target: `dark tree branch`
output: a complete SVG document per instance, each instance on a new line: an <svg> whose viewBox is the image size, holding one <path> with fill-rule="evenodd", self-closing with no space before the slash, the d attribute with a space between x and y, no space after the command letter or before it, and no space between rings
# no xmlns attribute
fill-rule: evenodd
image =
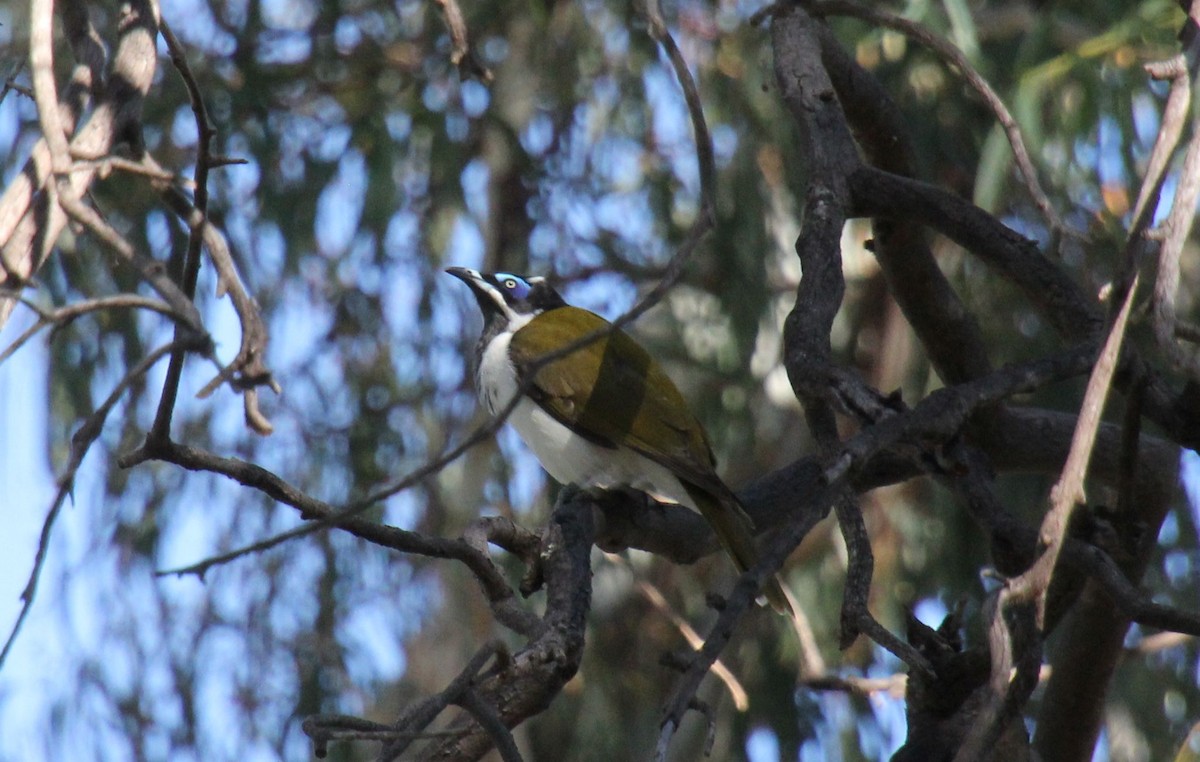
<svg viewBox="0 0 1200 762"><path fill-rule="evenodd" d="M1103 319L1096 307L1084 298L1080 289L1065 271L1042 254L1035 243L1010 229L985 211L943 189L915 180L901 177L870 167L861 167L849 180L856 215L894 219L910 219L933 228L977 256L991 268L1015 284L1064 338L1071 341L1093 340L1103 325Z"/></svg>
<svg viewBox="0 0 1200 762"><path fill-rule="evenodd" d="M990 84L975 68L960 50L943 37L935 34L920 24L888 12L860 4L851 0L808 0L803 4L810 12L818 16L841 15L853 17L897 31L933 52L952 73L957 72L982 99L993 113L1006 135L1026 188L1051 228L1057 231L1066 231L1067 227L1057 213L1038 180L1037 172L1024 141L1019 124Z"/></svg>
<svg viewBox="0 0 1200 762"><path fill-rule="evenodd" d="M594 538L591 516L593 508L587 492L567 488L563 493L548 528L543 550L547 598L543 627L513 658L508 666L474 685L474 689L482 701L496 710L504 727L511 728L545 709L578 668L582 655L591 591L590 551ZM465 729L468 733L459 739L445 741L423 755L427 760L475 759L483 755L493 743L491 735L469 716L453 722L452 729Z"/></svg>
<svg viewBox="0 0 1200 762"><path fill-rule="evenodd" d="M495 656L499 664L509 664L511 657L501 641L492 641L481 648L445 689L407 709L392 725L390 729L410 734L423 731L446 708L460 699L480 677L484 666ZM378 756L379 762L389 762L403 753L418 736L406 735L383 747ZM455 731L449 737L457 739L463 735L460 731Z"/></svg>
<svg viewBox="0 0 1200 762"><path fill-rule="evenodd" d="M811 170L802 231L796 245L803 272L794 307L784 326L784 363L796 395L804 404L809 427L827 457L833 457L840 448L834 409L828 397L831 360L830 331L845 290L839 245L849 199L847 179L861 163L833 88L820 57L818 25L800 11L778 15L771 24L776 76L785 103L801 131L801 146ZM873 570L873 555L858 504L849 491L838 496L834 504L850 558L843 601L841 647L846 648L864 631L910 664L923 665L924 658L889 634L870 614L867 603Z"/></svg>
<svg viewBox="0 0 1200 762"><path fill-rule="evenodd" d="M857 214L895 219L909 219L930 226L981 258L992 269L1017 285L1048 322L1068 341L1098 341L1103 332L1104 318L1100 310L1084 297L1081 290L1062 269L1041 254L1034 243L1011 230L987 213L952 194L930 185L863 166L850 179ZM1147 374L1145 408L1147 416L1162 427L1175 442L1190 448L1200 448L1200 410L1187 390L1177 394L1147 369L1144 362L1133 348L1127 348L1115 382L1119 389L1126 390L1133 379Z"/></svg>
<svg viewBox="0 0 1200 762"><path fill-rule="evenodd" d="M207 215L210 150L215 131L209 119L201 92L191 72L180 44L165 21L160 22L160 31L167 44L173 64L185 83L194 116L198 134L196 164L193 177L194 185L194 209L202 218ZM163 440L170 438L170 428L186 353L178 352L172 355L167 371L158 407L148 437ZM202 231L194 226L190 231L182 272L172 274L188 300L194 300L201 259ZM181 329L176 328L177 338Z"/></svg>
<svg viewBox="0 0 1200 762"><path fill-rule="evenodd" d="M936 371L948 383L956 383L988 373L991 368L982 331L941 271L929 247L924 226L909 217L873 218L874 251L895 301L919 337ZM906 177L916 177L914 150L902 113L878 80L855 62L826 26L820 27L822 58L859 145L872 165L890 173Z"/></svg>
<svg viewBox="0 0 1200 762"><path fill-rule="evenodd" d="M432 537L358 518L355 514L363 508L361 502L339 511L329 504L305 494L266 469L239 459L221 457L196 448L173 443L159 445L155 458L192 470L207 471L223 475L297 509L302 518L311 519L313 523L246 548L209 559L193 566L161 573L166 574L202 574L213 566L321 529L336 526L370 542L406 553L460 561L476 576L498 620L519 633L528 635L536 629L536 624L523 609L516 605L514 592L487 555L480 552L468 541ZM437 470L433 465L426 467L431 471Z"/></svg>
<svg viewBox="0 0 1200 762"><path fill-rule="evenodd" d="M458 705L467 710L473 718L488 734L504 762L522 762L522 758L510 731L494 707L482 698L475 690L468 688L457 701Z"/></svg>

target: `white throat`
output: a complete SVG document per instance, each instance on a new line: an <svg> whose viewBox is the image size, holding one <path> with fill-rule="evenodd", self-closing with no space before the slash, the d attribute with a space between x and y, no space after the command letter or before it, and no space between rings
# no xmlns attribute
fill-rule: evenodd
<svg viewBox="0 0 1200 762"><path fill-rule="evenodd" d="M481 401L492 415L496 415L504 409L515 394L519 386L514 367L509 356L509 346L513 335L532 320L535 315L514 315L510 320L505 330L493 338L483 351L477 373L477 392Z"/></svg>

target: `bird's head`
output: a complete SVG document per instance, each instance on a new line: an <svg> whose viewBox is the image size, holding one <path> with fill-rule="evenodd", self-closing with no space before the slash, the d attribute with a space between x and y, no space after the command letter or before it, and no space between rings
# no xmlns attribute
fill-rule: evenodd
<svg viewBox="0 0 1200 762"><path fill-rule="evenodd" d="M470 287L483 314L486 327L515 330L546 310L564 306L565 302L543 277L527 277L503 272L483 273L468 268L452 267L445 271L460 279Z"/></svg>

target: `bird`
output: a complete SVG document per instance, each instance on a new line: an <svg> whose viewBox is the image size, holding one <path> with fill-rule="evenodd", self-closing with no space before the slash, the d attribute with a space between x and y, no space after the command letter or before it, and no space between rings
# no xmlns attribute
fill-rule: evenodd
<svg viewBox="0 0 1200 762"><path fill-rule="evenodd" d="M631 487L661 503L680 504L703 515L739 571L750 569L758 560L752 522L733 493L716 473L715 460L707 435L674 383L648 351L600 315L568 304L544 277L452 267L445 271L468 285L485 319L472 363L477 393L483 406L494 416L503 412L519 392L523 395L507 418L550 476L560 483L603 488ZM762 594L775 610L788 616L793 611L777 577L767 579ZM593 342L535 368L538 359L587 335L604 332Z"/></svg>

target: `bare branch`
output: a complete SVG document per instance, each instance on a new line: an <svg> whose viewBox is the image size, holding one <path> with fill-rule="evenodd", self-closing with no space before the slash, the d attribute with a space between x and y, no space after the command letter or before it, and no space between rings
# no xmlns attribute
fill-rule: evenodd
<svg viewBox="0 0 1200 762"><path fill-rule="evenodd" d="M1197 201L1200 197L1200 113L1192 121L1193 134L1180 173L1171 210L1162 226L1163 234L1159 255L1158 272L1154 287L1153 314L1154 335L1158 346L1178 369L1186 374L1195 382L1200 383L1200 353L1185 350L1176 339L1176 306L1180 274L1180 262L1184 245L1192 229ZM1187 81L1183 74L1178 81Z"/></svg>
<svg viewBox="0 0 1200 762"><path fill-rule="evenodd" d="M1007 585L1001 596L1001 606L1033 601L1037 603L1037 623L1040 630L1045 622L1045 594L1065 538L1067 522L1074 507L1085 500L1083 482L1105 403L1119 356L1122 341L1137 282L1136 278L1116 319L1087 386L1076 431L1062 476L1051 492L1051 508L1044 519L1039 539L1046 549L1030 569Z"/></svg>
<svg viewBox="0 0 1200 762"><path fill-rule="evenodd" d="M691 120L701 188L701 202L704 209L702 216L715 217L716 172L714 152L698 89L686 62L673 37L669 32L662 16L658 0L645 0L644 4L637 3L647 22L650 36L660 45L667 56L684 96L689 116Z"/></svg>
<svg viewBox="0 0 1200 762"><path fill-rule="evenodd" d="M203 215L199 213L180 189L171 184L162 183L156 186L165 205L184 221L191 231L200 230L207 250L217 276L217 297L229 295L239 319L242 335L237 355L196 395L202 399L229 380L237 390L245 390L244 400L252 429L265 431L269 424L257 409L257 399L253 392L261 384L279 393L281 388L265 364L265 354L268 341L268 333L256 303L249 295L242 284L227 241L222 233ZM142 162L151 170L163 171L150 155L146 153Z"/></svg>
<svg viewBox="0 0 1200 762"><path fill-rule="evenodd" d="M164 19L160 24L160 32L167 44L173 64L185 83L198 133L196 164L194 174L194 210L201 219L207 216L210 147L215 131L209 119L202 95L187 63L184 50ZM148 439L168 440L186 353L178 352L171 357L154 421L147 435ZM201 250L203 239L203 227L194 226L189 229L189 238L182 271L177 276L182 291L189 300L193 300L201 262ZM271 431L269 424L264 428L254 428L259 434L267 434ZM243 336L247 332L243 325Z"/></svg>
<svg viewBox="0 0 1200 762"><path fill-rule="evenodd" d="M66 131L60 119L59 104L54 76L53 55L53 0L32 0L30 7L30 68L34 95L43 136L49 149L51 171L56 175L63 175L69 170L70 162ZM68 186L66 192L74 193ZM58 188L58 192L63 192L64 188Z"/></svg>
<svg viewBox="0 0 1200 762"><path fill-rule="evenodd" d="M858 503L846 492L834 505L840 529L846 542L849 559L841 615L840 648L844 650L850 647L860 634L864 634L909 666L930 670L930 664L917 650L893 634L874 618L867 607L873 573L874 561L866 528Z"/></svg>
<svg viewBox="0 0 1200 762"><path fill-rule="evenodd" d="M1158 134L1148 162L1132 217L1133 221L1129 238L1133 240L1142 234L1148 227L1159 198L1169 162L1181 137L1191 99L1191 88L1184 57L1180 55L1168 61L1148 64L1144 68L1154 79L1171 79L1171 85Z"/></svg>
<svg viewBox="0 0 1200 762"><path fill-rule="evenodd" d="M32 90L17 82L16 80L22 70L24 65L24 61L18 61L13 63L12 67L9 72L5 75L3 85L0 89L0 103L3 103L9 92L15 92L28 98L33 99L33 94Z"/></svg>
<svg viewBox="0 0 1200 762"><path fill-rule="evenodd" d="M811 0L803 4L809 11L818 16L843 15L857 18L895 30L928 49L941 59L951 71L957 70L964 80L983 100L1004 130L1027 190L1052 230L1063 232L1071 232L1053 206L1038 180L1037 172L1024 141L1020 126L998 94L958 48L940 35L935 34L918 23L879 9L866 6L852 0Z"/></svg>
<svg viewBox="0 0 1200 762"><path fill-rule="evenodd" d="M15 294L0 291L0 300L9 299L16 299L39 315L37 320L9 345L0 352L0 364L23 346L35 335L44 328L52 325L61 328L80 316L101 310L126 308L145 309L157 312L180 321L183 317L175 312L164 302L133 294L123 294L79 301L53 310L46 310L35 303Z"/></svg>
<svg viewBox="0 0 1200 762"><path fill-rule="evenodd" d="M211 341L207 336L199 313L195 305L166 274L162 264L137 252L129 242L94 210L76 198L60 194L57 201L68 215L88 228L144 280L156 290L175 312L183 316L182 326L190 333L189 341L181 346L203 351L207 354L211 349Z"/></svg>
<svg viewBox="0 0 1200 762"><path fill-rule="evenodd" d="M856 676L820 675L801 678L799 685L814 691L839 692L867 697L882 693L888 694L893 699L905 698L908 676L902 673L897 673L881 678L865 678Z"/></svg>
<svg viewBox="0 0 1200 762"><path fill-rule="evenodd" d="M87 172L94 171L100 179L105 179L116 169L130 174L147 177L154 180L187 186L194 185L193 181L178 176L172 173L153 169L140 162L136 162L120 156L83 157L72 151L72 156L76 160L68 171L73 172Z"/></svg>
<svg viewBox="0 0 1200 762"><path fill-rule="evenodd" d="M987 374L991 368L983 335L977 321L956 293L933 255L925 228L911 216L872 218L873 251L886 279L892 295L919 338L940 377L950 384ZM918 171L916 153L903 113L879 80L860 66L825 25L819 28L822 60L855 136L867 160L877 168L904 177L915 177Z"/></svg>
<svg viewBox="0 0 1200 762"><path fill-rule="evenodd" d="M661 614L671 622L693 650L698 650L703 644L703 640L691 625L671 607L659 589L644 580L638 580L636 586L639 593ZM749 707L749 696L739 680L719 658L713 663L712 672L725 686L733 701L735 709L740 712L745 712ZM609 561L620 564L623 560L618 556L609 555Z"/></svg>
<svg viewBox="0 0 1200 762"><path fill-rule="evenodd" d="M470 713L477 723L487 732L504 762L522 762L522 758L511 733L494 707L481 697L475 690L468 688L456 702Z"/></svg>
<svg viewBox="0 0 1200 762"><path fill-rule="evenodd" d="M481 61L470 44L466 21L457 0L434 0L442 8L442 14L452 41L451 62L458 68L461 79L475 78L485 82L492 82L493 74Z"/></svg>
<svg viewBox="0 0 1200 762"><path fill-rule="evenodd" d="M74 133L69 148L86 156L105 155L128 134L135 134L143 99L153 80L156 61L154 41L158 24L151 0L133 0L122 5L117 26L119 37L111 64L115 75L107 85L98 79L104 60L103 46L89 24L85 4L63 3L64 26L79 64L67 93L67 120L76 119L92 87L102 93L101 99L90 109L86 122ZM11 182L0 199L0 262L3 266L3 284L20 287L36 273L51 252L68 217L51 197L59 184L51 170L50 151L45 137L36 144L22 173ZM93 172L70 172L71 195L79 199L93 179ZM0 303L0 325L7 320L12 302ZM60 130L74 125L59 118Z"/></svg>
<svg viewBox="0 0 1200 762"><path fill-rule="evenodd" d="M473 687L482 699L496 708L505 727L511 728L544 709L574 675L581 660L591 593L590 549L595 539L591 521L592 507L587 491L568 489L563 492L547 530L543 553L547 595L543 628L516 654L506 668L477 682ZM482 755L493 743L491 736L470 717L462 717L451 728L469 728L469 734L461 739L442 743L423 756L430 760L474 759Z"/></svg>
<svg viewBox="0 0 1200 762"><path fill-rule="evenodd" d="M242 548L181 569L165 572L161 574L203 574L211 567L329 527L337 526L365 540L403 552L461 561L476 576L498 620L519 633L528 634L533 626L526 612L515 605L513 590L487 555L479 552L467 541L432 537L361 519L355 515L375 502L359 502L340 510L297 489L273 473L255 464L237 459L221 457L197 448L167 442L156 444L154 451L140 450L135 455L144 458L153 457L192 470L201 470L221 474L298 509L303 518L310 519L311 523ZM441 465L428 464L423 471L433 472ZM414 483L427 474L411 476Z"/></svg>
<svg viewBox="0 0 1200 762"><path fill-rule="evenodd" d="M407 709L390 727L393 732L415 733L421 732L446 708L459 700L479 678L484 667L493 657L502 662L509 662L510 658L502 641L494 640L481 647L464 668L444 690ZM379 762L388 762L402 754L417 736L402 736L395 741L381 748L378 758ZM461 738L464 732L458 730L448 737Z"/></svg>

